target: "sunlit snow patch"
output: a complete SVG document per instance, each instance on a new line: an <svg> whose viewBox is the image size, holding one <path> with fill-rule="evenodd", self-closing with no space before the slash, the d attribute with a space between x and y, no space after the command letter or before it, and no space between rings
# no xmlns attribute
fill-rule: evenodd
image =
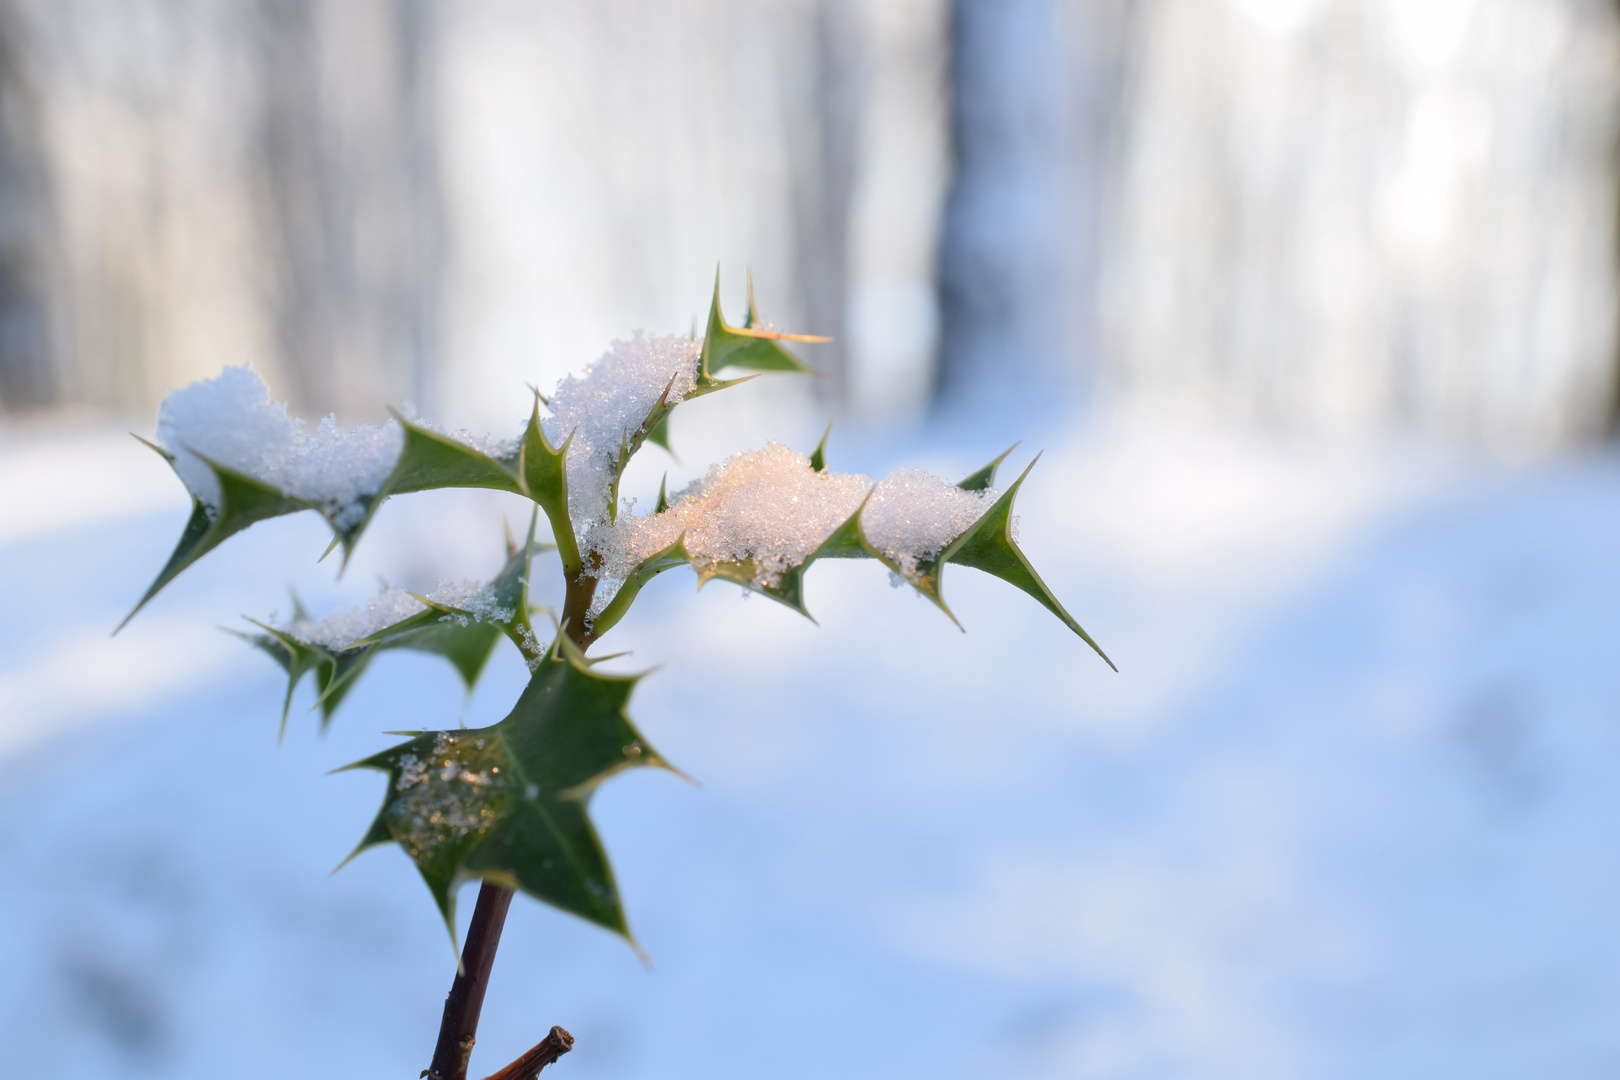
<svg viewBox="0 0 1620 1080"><path fill-rule="evenodd" d="M613 525L599 525L587 535L587 546L601 558L600 576L610 582L625 580L642 564L683 537L685 550L696 567L751 561L757 569L754 587L775 587L789 569L805 563L837 529L860 510L862 528L873 547L909 577L916 576L918 563L936 557L979 519L998 497L996 490L967 491L922 470L898 471L875 486L867 475L815 470L806 456L772 441L762 450L741 454L711 468L706 476L675 495L664 512L640 516L622 515ZM592 614L601 612L613 594L611 585L603 590Z"/></svg>
<svg viewBox="0 0 1620 1080"><path fill-rule="evenodd" d="M581 537L592 525L609 520L613 485L621 454L667 390L669 404L677 403L694 390L702 342L679 336L648 336L638 332L631 339L615 341L607 352L577 376L567 376L549 399L550 416L542 421L546 436L555 447L572 436L566 460L570 517Z"/></svg>
<svg viewBox="0 0 1620 1080"><path fill-rule="evenodd" d="M157 440L174 458L174 468L194 495L211 510L218 511L221 495L218 479L202 458L261 481L281 491L319 506L339 528L357 524L365 515L364 499L377 495L400 458L404 434L396 421L344 429L329 415L310 433L302 420L288 417L286 403L272 403L265 382L248 367L233 367L213 379L198 381L167 396L160 408Z"/></svg>

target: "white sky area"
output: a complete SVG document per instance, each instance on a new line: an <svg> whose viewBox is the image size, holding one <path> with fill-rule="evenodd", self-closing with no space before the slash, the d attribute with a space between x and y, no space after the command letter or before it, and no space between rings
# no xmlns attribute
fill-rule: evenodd
<svg viewBox="0 0 1620 1080"><path fill-rule="evenodd" d="M472 1068L488 1073L560 1023L580 1039L560 1068L588 1077L1182 1077L1603 1076L1620 1068L1620 972L1616 641L1620 634L1620 465L1610 454L1511 467L1447 459L1421 447L1244 433L1180 415L1103 407L1084 422L1032 433L1019 455L1048 451L1020 494L1021 544L1056 593L1121 665L1117 676L1026 596L970 570L951 568L944 586L966 634L868 562L818 564L807 584L818 626L719 582L694 595L690 575L663 575L599 648L634 650L614 668L654 671L630 705L649 742L703 786L646 771L607 783L592 803L651 971L609 935L521 898L510 916ZM328 876L372 818L382 780L327 771L391 744L383 730L498 720L526 675L506 645L470 700L447 663L407 653L381 656L322 737L300 706L278 751L279 669L214 626L287 608L288 584L317 612L375 597L378 573L408 588L492 575L503 559L498 519L527 526L523 500L487 492L430 493L391 501L340 583L316 562L327 532L312 514L256 526L183 575L116 639L107 635L167 555L187 505L165 463L117 431L8 433L0 449L4 589L17 616L0 628L0 911L17 931L0 939L0 1042L30 1077L283 1076L316 1060L337 1075L414 1075L427 1061L452 964L431 900L401 852L383 848ZM909 445L833 444L832 466L876 475L909 463L957 477L999 452L942 433ZM649 460L631 492L648 502L664 467L682 484L714 459L683 451L683 464ZM557 601L551 557L537 563L537 603ZM91 477L114 498L63 501ZM837 1061L805 1053L837 1032Z"/></svg>

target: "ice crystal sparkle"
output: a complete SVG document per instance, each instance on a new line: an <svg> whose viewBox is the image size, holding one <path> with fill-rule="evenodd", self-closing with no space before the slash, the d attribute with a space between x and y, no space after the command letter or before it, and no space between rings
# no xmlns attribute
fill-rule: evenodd
<svg viewBox="0 0 1620 1080"><path fill-rule="evenodd" d="M772 441L762 450L740 454L712 467L706 476L675 495L664 513L635 517L623 516L613 526L599 526L586 536L590 548L602 556L602 577L624 579L636 565L684 535L687 552L698 562L756 561L763 584L774 584L786 569L803 561L857 509L872 485L865 475L814 471L807 457Z"/></svg>
<svg viewBox="0 0 1620 1080"><path fill-rule="evenodd" d="M869 542L896 565L906 577L916 577L919 562L937 558L940 553L967 530L988 510L1000 495L995 489L968 491L922 469L907 469L889 475L877 485L862 514L862 526Z"/></svg>

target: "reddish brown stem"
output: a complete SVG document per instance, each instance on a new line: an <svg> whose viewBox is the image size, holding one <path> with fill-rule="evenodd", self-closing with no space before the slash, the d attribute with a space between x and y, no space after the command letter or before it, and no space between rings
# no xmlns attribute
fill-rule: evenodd
<svg viewBox="0 0 1620 1080"><path fill-rule="evenodd" d="M482 884L462 954L462 963L445 1003L440 1032L430 1067L423 1075L430 1080L466 1080L468 1062L476 1037L477 1028L490 973L513 894L512 890L486 882Z"/></svg>
<svg viewBox="0 0 1620 1080"><path fill-rule="evenodd" d="M545 1066L554 1063L557 1059L571 1050L574 1042L573 1036L560 1026L554 1026L546 1038L508 1065L489 1076L484 1080L533 1080Z"/></svg>
<svg viewBox="0 0 1620 1080"><path fill-rule="evenodd" d="M430 1067L421 1075L429 1080L466 1080L467 1070L476 1035L487 984L513 894L513 890L483 881L461 957L462 963L445 1003L441 1028ZM573 1037L559 1027L554 1027L546 1039L490 1079L499 1080L521 1077L528 1080L572 1047ZM596 579L582 574L566 580L565 631L583 651L592 640L585 628L585 620L596 585ZM537 1061L530 1072L512 1071L530 1061ZM548 1047L556 1048L549 1058L544 1056Z"/></svg>

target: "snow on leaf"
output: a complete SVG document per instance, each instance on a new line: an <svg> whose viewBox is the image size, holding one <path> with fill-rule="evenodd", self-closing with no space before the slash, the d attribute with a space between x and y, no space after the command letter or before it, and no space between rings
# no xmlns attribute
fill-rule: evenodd
<svg viewBox="0 0 1620 1080"><path fill-rule="evenodd" d="M529 619L528 578L532 556L553 546L534 542L535 522L532 518L525 548L509 543L507 562L487 585L443 583L426 595L388 587L366 605L340 611L321 620L311 620L296 601L293 620L276 628L250 619L263 633L241 636L272 657L288 673L288 684L281 723L284 732L294 691L307 674L314 676L323 729L377 652L401 648L441 655L450 662L471 692L499 640L504 634L532 661L540 655Z"/></svg>
<svg viewBox="0 0 1620 1080"><path fill-rule="evenodd" d="M595 787L619 770L650 765L669 767L648 747L624 710L638 677L598 674L566 636L559 634L508 717L490 727L426 733L350 766L387 772L388 782L383 805L355 853L381 843L396 842L415 863L453 934L456 889L464 881L478 877L512 887L626 937L630 936L611 870L586 810Z"/></svg>
<svg viewBox="0 0 1620 1080"><path fill-rule="evenodd" d="M667 501L662 489L655 514L625 518L590 535L603 577L620 585L602 589L588 630L592 641L620 621L643 587L656 575L684 564L694 569L700 586L713 579L727 580L809 616L803 578L813 562L825 558L875 558L954 620L942 592L943 567L951 562L974 567L1019 587L1049 609L1112 666L1112 662L1050 592L1016 544L1010 507L1029 469L1004 493L993 488L996 471L1011 449L955 485L920 470L901 470L874 486L864 475L832 473L824 467L825 434L813 460L774 443L713 467L705 478Z"/></svg>
<svg viewBox="0 0 1620 1080"><path fill-rule="evenodd" d="M1012 506L1018 490L1039 458L1037 454L1024 471L973 525L959 536L933 560L919 560L913 573L901 573L906 580L923 595L933 601L955 621L944 601L941 589L944 566L949 563L972 567L1008 582L1031 596L1055 615L1098 654L1113 670L1117 668L1103 650L1057 600L1017 545L1013 532ZM1003 456L967 479L972 482L988 469L987 485L993 482L994 469L1007 455ZM885 558L893 571L900 568Z"/></svg>

